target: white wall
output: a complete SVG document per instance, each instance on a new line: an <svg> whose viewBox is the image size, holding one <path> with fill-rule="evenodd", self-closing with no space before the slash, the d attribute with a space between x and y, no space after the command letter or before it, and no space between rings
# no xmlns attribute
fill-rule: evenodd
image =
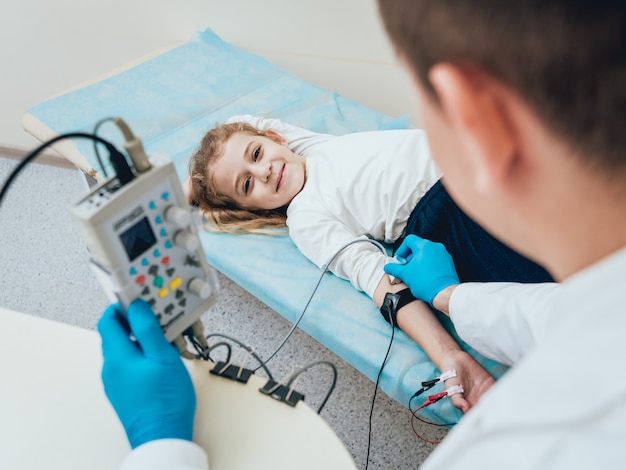
<svg viewBox="0 0 626 470"><path fill-rule="evenodd" d="M226 41L264 56L280 67L287 69L313 84L336 91L349 98L393 116L410 113L414 105L409 80L398 65L378 17L375 0L111 0L104 1L51 0L15 0L2 6L2 26L0 33L0 146L32 148L37 142L21 128L21 117L28 108L50 97L108 72L154 51L186 41L193 31L210 27Z"/></svg>

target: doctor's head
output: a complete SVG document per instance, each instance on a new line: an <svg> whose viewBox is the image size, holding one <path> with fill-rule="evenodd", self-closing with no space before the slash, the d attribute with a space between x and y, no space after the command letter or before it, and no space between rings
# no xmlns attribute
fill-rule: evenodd
<svg viewBox="0 0 626 470"><path fill-rule="evenodd" d="M303 187L305 179L305 158L290 151L284 138L272 130L262 131L246 123L235 122L219 126L206 133L200 146L191 159L189 166L191 199L195 201L207 219L222 231L253 231L262 227L276 227L285 225L287 206Z"/></svg>
<svg viewBox="0 0 626 470"><path fill-rule="evenodd" d="M453 0L378 0L381 17L399 58L413 80L418 104L434 157L444 174L444 182L452 195L464 209L505 241L531 257L541 237L532 233L542 216L547 224L560 214L548 214L547 202L557 206L567 199L565 182L575 186L584 172L593 179L624 188L626 180L626 3L622 0L530 0L512 1L490 0L461 1Z"/></svg>

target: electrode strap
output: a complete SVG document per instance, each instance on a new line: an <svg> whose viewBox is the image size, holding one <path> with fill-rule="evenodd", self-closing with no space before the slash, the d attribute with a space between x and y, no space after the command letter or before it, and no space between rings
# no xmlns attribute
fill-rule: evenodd
<svg viewBox="0 0 626 470"><path fill-rule="evenodd" d="M390 292L386 294L380 309L380 311L384 319L393 326L397 326L397 312L406 305L418 299L412 295L410 288L406 288L396 293L392 293Z"/></svg>

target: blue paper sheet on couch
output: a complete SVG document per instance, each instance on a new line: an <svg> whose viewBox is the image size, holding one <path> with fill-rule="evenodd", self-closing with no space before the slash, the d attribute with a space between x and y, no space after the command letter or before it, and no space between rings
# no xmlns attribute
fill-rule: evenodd
<svg viewBox="0 0 626 470"><path fill-rule="evenodd" d="M187 162L206 130L236 114L252 114L274 117L311 130L338 135L357 131L409 127L408 118L394 119L330 92L316 87L273 65L257 55L244 51L224 42L211 31L194 33L188 42L108 78L41 103L28 111L31 121L39 122L57 134L79 130L91 132L95 123L104 117L119 116L124 118L143 141L148 152L166 155L174 161L182 181L187 175ZM294 322L302 310L320 274L319 269L303 257L287 236L232 235L203 232L201 238L209 263L288 319ZM345 281L327 273L301 324L302 329L374 381L390 340L390 328L381 317L372 301ZM436 368L418 346L399 331L381 379L381 389L405 406L422 381L437 376ZM448 400L425 410L428 417L454 423L460 416ZM76 141L77 148L93 167L98 168L90 141ZM504 372L504 367L469 350L496 378ZM121 141L116 131L103 126L100 134L114 142Z"/></svg>

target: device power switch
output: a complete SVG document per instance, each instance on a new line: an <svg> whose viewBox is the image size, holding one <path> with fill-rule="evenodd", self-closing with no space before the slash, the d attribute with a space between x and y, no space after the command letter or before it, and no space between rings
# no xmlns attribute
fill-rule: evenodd
<svg viewBox="0 0 626 470"><path fill-rule="evenodd" d="M164 213L165 219L170 222L181 228L188 226L191 221L191 214L187 211L177 206L173 205L168 207L167 207Z"/></svg>
<svg viewBox="0 0 626 470"><path fill-rule="evenodd" d="M174 242L177 246L181 247L189 251L196 251L200 244L199 238L194 234L186 230L181 230L176 232L173 238Z"/></svg>
<svg viewBox="0 0 626 470"><path fill-rule="evenodd" d="M211 295L213 290L210 284L202 279L198 278L193 278L188 285L188 290L192 293L204 300L208 299Z"/></svg>

